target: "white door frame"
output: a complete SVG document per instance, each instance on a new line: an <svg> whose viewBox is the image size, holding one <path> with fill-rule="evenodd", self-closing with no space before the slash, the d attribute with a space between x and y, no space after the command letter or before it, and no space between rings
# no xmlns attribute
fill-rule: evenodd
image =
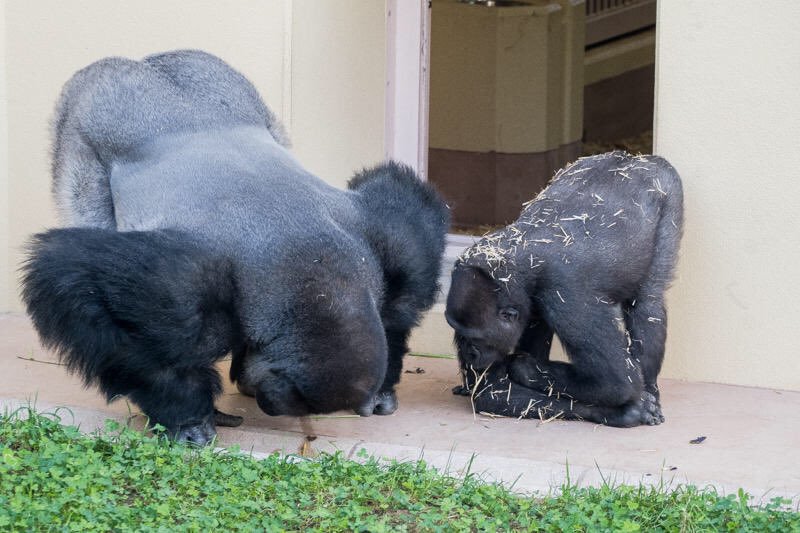
<svg viewBox="0 0 800 533"><path fill-rule="evenodd" d="M385 126L385 157L405 163L413 167L423 181L427 181L428 147L429 64L430 54L430 18L431 10L429 0L386 0L387 40L387 70ZM446 257L445 261L450 261L476 240L474 236L448 234Z"/></svg>
<svg viewBox="0 0 800 533"><path fill-rule="evenodd" d="M430 2L426 0L386 0L387 46L385 125L385 157L405 163L414 168L423 180L427 180L428 118L430 10Z"/></svg>

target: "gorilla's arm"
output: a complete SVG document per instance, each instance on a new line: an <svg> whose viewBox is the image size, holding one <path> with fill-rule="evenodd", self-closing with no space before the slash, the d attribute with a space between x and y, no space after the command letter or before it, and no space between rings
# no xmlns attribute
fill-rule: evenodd
<svg viewBox="0 0 800 533"><path fill-rule="evenodd" d="M587 403L601 405L623 405L643 387L641 370L632 358L628 346L628 336L619 305L609 305L586 300L581 293L564 287L543 291L539 295L546 321L556 326L556 332L570 357L570 363L543 360L531 357L519 358L510 364L510 371L513 380L531 389L549 392L551 388L560 393L568 394Z"/></svg>
<svg viewBox="0 0 800 533"><path fill-rule="evenodd" d="M516 347L515 352L527 354L535 360L544 362L549 361L549 355L551 350L554 331L544 319L538 316L534 315L531 319L520 340Z"/></svg>
<svg viewBox="0 0 800 533"><path fill-rule="evenodd" d="M465 386L454 389L454 393L470 397L476 412L482 412L517 418L562 419L571 419L584 420L617 427L627 427L655 423L654 417L657 406L653 401L643 401L639 403L629 403L623 406L615 407L592 405L573 399L568 395L553 391L545 392L520 385L509 377L508 368L500 364L489 368L486 373L470 369L464 370Z"/></svg>
<svg viewBox="0 0 800 533"><path fill-rule="evenodd" d="M207 251L183 234L172 231L144 232L119 232L88 228L69 228L49 231L35 236L30 246L30 257L23 267L23 300L44 344L58 351L70 370L79 372L87 384L96 382L109 400L119 395L127 395L156 423L163 425L178 439L204 443L213 438L215 415L213 399L222 390L214 363L239 342L239 328L233 308L236 292L230 262ZM236 423L236 417L219 416L215 417L228 425Z"/></svg>
<svg viewBox="0 0 800 533"><path fill-rule="evenodd" d="M394 162L389 162L358 174L348 184L348 188L357 193L363 216L362 233L377 257L383 272L383 300L380 312L388 349L387 370L383 384L375 398L374 414L391 414L398 407L394 388L401 378L403 356L408 352L408 340L411 329L418 324L423 312L431 307L436 299L441 262L449 220L447 207L430 184L421 181L411 168Z"/></svg>

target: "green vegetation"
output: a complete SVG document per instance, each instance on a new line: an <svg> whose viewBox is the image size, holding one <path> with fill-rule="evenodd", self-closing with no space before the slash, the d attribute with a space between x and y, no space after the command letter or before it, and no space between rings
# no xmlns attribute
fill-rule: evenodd
<svg viewBox="0 0 800 533"><path fill-rule="evenodd" d="M800 531L800 514L782 509L788 502L777 499L765 507L752 509L745 494L723 497L687 486L669 491L642 487L562 488L559 495L533 498L521 496L496 485L482 483L475 475L457 480L437 473L422 462L385 464L366 458L363 464L329 454L314 460L274 455L259 461L235 450L224 452L186 447L108 422L106 430L95 436L82 435L75 427L61 426L57 417L26 409L0 416L0 531L76 530L261 530L452 531L477 530L610 531Z"/></svg>

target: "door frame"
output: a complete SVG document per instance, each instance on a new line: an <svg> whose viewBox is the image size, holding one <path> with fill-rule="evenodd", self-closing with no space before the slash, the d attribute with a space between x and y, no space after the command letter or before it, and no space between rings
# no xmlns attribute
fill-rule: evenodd
<svg viewBox="0 0 800 533"><path fill-rule="evenodd" d="M430 20L431 6L429 0L386 0L386 41L387 45L384 150L386 158L400 161L413 167L423 181L427 179L428 125Z"/></svg>

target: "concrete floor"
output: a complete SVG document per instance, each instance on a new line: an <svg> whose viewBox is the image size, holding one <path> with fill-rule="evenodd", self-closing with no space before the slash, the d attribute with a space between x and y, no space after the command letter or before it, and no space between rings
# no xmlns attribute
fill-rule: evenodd
<svg viewBox="0 0 800 533"><path fill-rule="evenodd" d="M660 426L619 429L581 422L502 419L473 414L468 398L452 396L450 389L459 382L455 360L410 356L404 365L407 371L423 370L419 373L404 373L399 389L400 408L392 416L361 418L346 413L302 419L264 416L251 398L243 397L229 383L217 404L221 410L246 418L240 428L219 428L221 445L237 444L256 453L342 450L347 456L355 456L362 448L371 456L404 459L424 458L428 463L454 474L462 474L468 469L488 479L514 484L515 490L546 492L561 485L568 472L572 481L583 485L604 483L690 483L700 486L712 485L728 494L742 487L762 502L779 495L800 502L800 393L785 391L665 380L662 384L662 402L667 421ZM69 410L61 412L66 422L78 424L87 432L101 426L107 417L123 421L139 410L122 399L108 405L94 389L84 389L79 379L66 373L53 354L42 349L27 318L17 315L0 315L0 406L9 408L34 402L39 411L68 406ZM702 435L707 439L698 445L689 442ZM226 375L227 361L219 366ZM306 435L317 437L309 442Z"/></svg>

